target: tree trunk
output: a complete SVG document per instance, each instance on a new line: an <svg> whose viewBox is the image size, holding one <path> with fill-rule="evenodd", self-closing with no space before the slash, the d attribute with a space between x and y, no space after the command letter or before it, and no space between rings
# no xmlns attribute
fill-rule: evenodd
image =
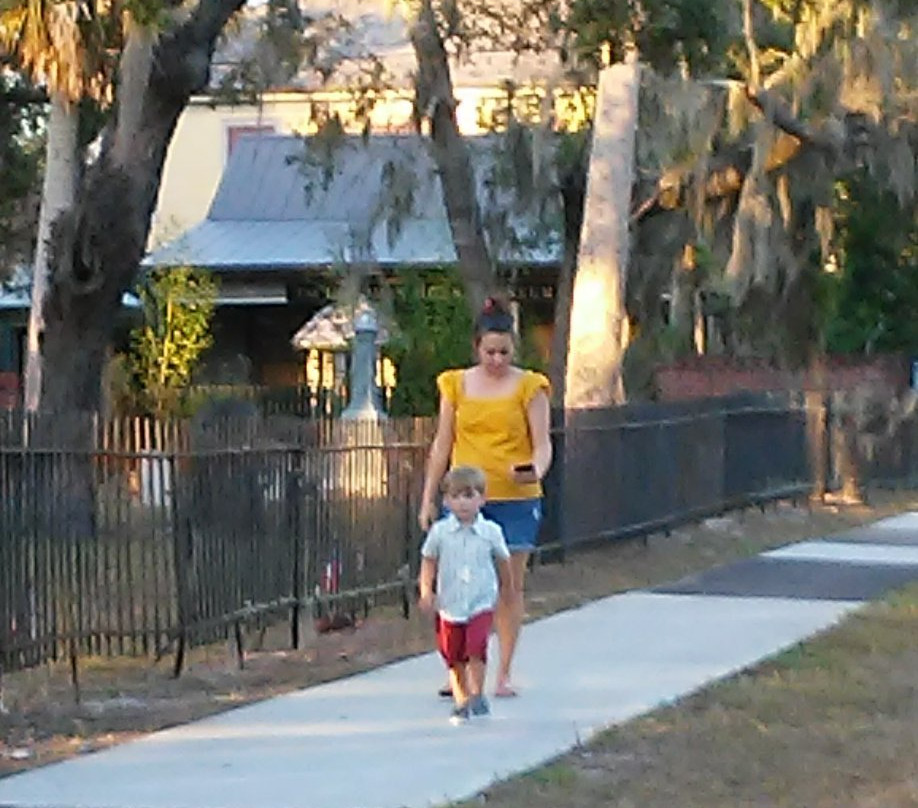
<svg viewBox="0 0 918 808"><path fill-rule="evenodd" d="M694 244L689 243L683 246L682 254L675 259L671 297L670 318L670 326L676 336L676 350L687 353L697 348L699 327L697 305L699 296L697 285Z"/></svg>
<svg viewBox="0 0 918 808"><path fill-rule="evenodd" d="M624 399L622 368L626 339L625 286L629 256L629 225L634 169L640 69L634 53L627 61L603 70L600 76L577 271L573 286L570 339L568 348L565 399L565 408L603 407L622 403Z"/></svg>
<svg viewBox="0 0 918 808"><path fill-rule="evenodd" d="M552 390L552 404L562 407L565 399L565 387L567 364L567 350L570 331L573 286L583 222L586 185L586 163L589 159L587 153L582 164L573 165L559 177L560 190L563 206L564 236L564 246L562 262L556 286L555 298L554 327L552 337L549 373Z"/></svg>
<svg viewBox="0 0 918 808"><path fill-rule="evenodd" d="M486 241L478 203L475 175L467 146L458 129L454 94L448 57L430 0L423 0L409 33L418 66L416 85L416 112L419 118L426 117L430 119L432 152L443 190L443 195L453 241L458 259L458 268L466 293L467 301L474 315L479 311L485 298L495 287L494 264Z"/></svg>
<svg viewBox="0 0 918 808"><path fill-rule="evenodd" d="M757 123L757 136L753 151L752 165L744 178L734 218L731 253L724 271L725 278L729 281L734 300L738 305L743 301L750 287L759 284L767 285L774 266L773 246L769 237L773 222L773 215L768 197L769 191L765 168L765 162L771 140L767 122Z"/></svg>
<svg viewBox="0 0 918 808"><path fill-rule="evenodd" d="M50 110L47 133L46 158L36 246L32 272L31 304L28 324L26 362L24 385L24 405L27 410L33 412L39 408L42 382L42 363L41 340L45 322L44 309L48 291L49 249L53 228L58 217L74 204L78 157L78 134L79 110L59 93L53 93L50 100Z"/></svg>
<svg viewBox="0 0 918 808"><path fill-rule="evenodd" d="M113 118L104 132L100 155L81 180L75 206L61 217L51 240L51 283L45 313L43 408L53 411L75 410L96 411L100 406L102 370L123 294L133 286L145 248L152 213L156 203L166 151L177 122L192 94L206 87L215 41L230 16L242 5L242 0L201 0L183 22L153 38L142 28L131 29L121 61L121 74Z"/></svg>
<svg viewBox="0 0 918 808"><path fill-rule="evenodd" d="M552 394L552 405L562 407L565 400L567 361L567 348L569 339L572 308L572 294L576 264L576 253L570 256L565 252L559 272L555 295L555 305L549 371Z"/></svg>

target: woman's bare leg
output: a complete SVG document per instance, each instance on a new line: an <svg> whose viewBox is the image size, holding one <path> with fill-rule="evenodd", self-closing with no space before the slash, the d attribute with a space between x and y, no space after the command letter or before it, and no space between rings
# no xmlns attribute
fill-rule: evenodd
<svg viewBox="0 0 918 808"><path fill-rule="evenodd" d="M524 583L530 552L513 552L510 559L514 590L513 596L507 604L502 598L498 603L495 613L495 626L500 648L500 659L497 677L497 695L511 695L511 667L524 615Z"/></svg>

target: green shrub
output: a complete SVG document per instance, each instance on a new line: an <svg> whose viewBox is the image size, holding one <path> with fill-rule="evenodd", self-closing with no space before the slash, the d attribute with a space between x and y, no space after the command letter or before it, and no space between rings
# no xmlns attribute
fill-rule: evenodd
<svg viewBox="0 0 918 808"><path fill-rule="evenodd" d="M139 292L143 313L143 322L131 334L130 365L146 406L157 415L176 414L181 407L183 391L189 386L192 373L202 354L212 343L211 325L217 294L217 283L209 272L189 267L157 269L149 274Z"/></svg>
<svg viewBox="0 0 918 808"><path fill-rule="evenodd" d="M468 365L472 357L472 324L461 285L457 279L445 273L434 275L417 271L405 271L393 291L393 307L397 330L385 351L396 366L397 382L391 405L391 414L395 416L419 416L436 414L438 402L435 377L445 369Z"/></svg>

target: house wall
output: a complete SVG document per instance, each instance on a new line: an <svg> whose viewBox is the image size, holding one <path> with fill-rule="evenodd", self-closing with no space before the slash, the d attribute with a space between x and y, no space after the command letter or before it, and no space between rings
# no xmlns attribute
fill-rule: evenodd
<svg viewBox="0 0 918 808"><path fill-rule="evenodd" d="M19 373L21 362L21 328L10 322L0 321L0 372Z"/></svg>
<svg viewBox="0 0 918 808"><path fill-rule="evenodd" d="M0 320L0 410L13 408L18 405L20 389L21 359L21 348L22 328L7 320Z"/></svg>
<svg viewBox="0 0 918 808"><path fill-rule="evenodd" d="M203 357L201 366L195 375L195 383L205 385L253 385L269 387L290 387L304 383L306 356L292 347L290 339L329 299L317 288L313 287L313 293L290 297L287 305L224 305L217 308L212 327L213 345ZM521 324L527 336L527 359L537 359L546 366L550 358L554 311L552 272L540 269L518 288L520 302ZM296 272L284 275L290 284L298 280ZM315 278L310 274L301 277L314 282Z"/></svg>
<svg viewBox="0 0 918 808"><path fill-rule="evenodd" d="M276 386L292 386L300 383L302 372L302 358L289 342L296 330L315 312L306 306L290 304L286 306L225 306L217 309L212 328L214 343L202 359L202 366L196 374L196 382L202 384L234 384Z"/></svg>

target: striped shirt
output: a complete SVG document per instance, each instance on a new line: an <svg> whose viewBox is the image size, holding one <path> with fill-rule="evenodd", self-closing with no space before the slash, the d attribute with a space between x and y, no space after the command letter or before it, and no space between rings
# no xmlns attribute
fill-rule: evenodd
<svg viewBox="0 0 918 808"><path fill-rule="evenodd" d="M479 515L471 525L465 526L451 513L432 526L421 550L422 557L437 560L437 590L438 610L442 619L456 623L464 623L481 612L493 610L497 601L499 589L495 560L508 559L510 555L500 526Z"/></svg>

